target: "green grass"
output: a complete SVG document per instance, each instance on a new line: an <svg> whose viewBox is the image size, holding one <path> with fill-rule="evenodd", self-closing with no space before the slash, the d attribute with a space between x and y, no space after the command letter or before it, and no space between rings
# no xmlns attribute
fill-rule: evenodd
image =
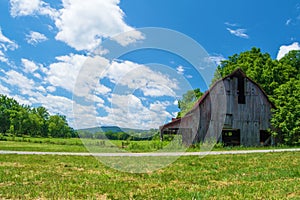
<svg viewBox="0 0 300 200"><path fill-rule="evenodd" d="M58 138L30 138L14 137L2 137L1 139L6 141L0 141L0 150L28 151L60 152L120 152L125 150L131 152L151 152L159 150L170 143L167 141L159 142L161 141L132 141L110 140L85 139L75 138L70 138L66 139ZM294 147L285 146L255 147L223 147L218 143L213 149L213 151L245 150L260 149L267 149L290 148L296 148ZM197 145L187 149L187 151L193 152L194 151L200 151L199 145Z"/></svg>
<svg viewBox="0 0 300 200"><path fill-rule="evenodd" d="M0 199L123 199L300 199L300 152L286 152L284 153L274 153L243 155L231 155L207 156L201 159L196 156L182 157L167 167L153 172L141 174L132 174L118 171L105 166L93 157L61 156L21 155L0 155Z"/></svg>
<svg viewBox="0 0 300 200"><path fill-rule="evenodd" d="M33 138L11 137L2 137L2 141L0 141L0 150L28 151L38 151L61 152L89 152L87 151L96 152L100 152L117 151L121 152L123 150L134 152L150 152L158 150L164 147L170 142L164 141L165 142L155 141L132 141L110 140L87 139L73 138L64 139L60 138Z"/></svg>

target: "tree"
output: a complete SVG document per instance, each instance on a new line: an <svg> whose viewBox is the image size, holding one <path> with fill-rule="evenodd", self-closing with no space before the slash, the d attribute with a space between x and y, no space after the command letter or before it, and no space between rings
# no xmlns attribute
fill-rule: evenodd
<svg viewBox="0 0 300 200"><path fill-rule="evenodd" d="M15 136L29 135L35 137L46 137L50 136L55 137L78 137L78 135L73 128L69 127L65 116L59 115L50 116L46 108L42 107L32 108L27 105L21 105L15 100L4 95L0 95L0 133L9 133Z"/></svg>
<svg viewBox="0 0 300 200"><path fill-rule="evenodd" d="M275 110L271 121L276 131L281 133L280 136L284 143L291 145L299 145L300 143L300 85L300 80L294 78L287 82L288 83L283 84L275 90L275 103L279 108Z"/></svg>
<svg viewBox="0 0 300 200"><path fill-rule="evenodd" d="M0 122L1 120L0 129L0 133L5 133L9 130L11 125L11 121L10 116L11 110L17 107L18 107L18 102L4 95L0 95Z"/></svg>
<svg viewBox="0 0 300 200"><path fill-rule="evenodd" d="M66 138L71 137L71 131L72 131L70 127L68 126L67 121L65 116L61 115L52 115L54 116L50 116L48 123L48 127L49 135L52 137L57 137Z"/></svg>
<svg viewBox="0 0 300 200"><path fill-rule="evenodd" d="M199 88L196 89L187 91L185 94L184 93L182 99L178 101L178 107L180 110L177 115L177 118L183 117L186 113L190 111L195 103L203 94L200 90Z"/></svg>
<svg viewBox="0 0 300 200"><path fill-rule="evenodd" d="M45 108L41 106L42 107L34 108L33 111L35 115L36 115L40 122L40 128L39 126L40 133L42 137L48 137L48 126L47 121L48 121L50 116L46 108Z"/></svg>

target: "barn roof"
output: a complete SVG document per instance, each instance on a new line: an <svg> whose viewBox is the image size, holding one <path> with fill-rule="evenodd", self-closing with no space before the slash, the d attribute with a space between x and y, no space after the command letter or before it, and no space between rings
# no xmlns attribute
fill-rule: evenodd
<svg viewBox="0 0 300 200"><path fill-rule="evenodd" d="M246 78L260 89L272 107L273 108L275 108L275 105L269 100L268 96L264 90L262 89L260 85L250 78L246 76L246 74L239 68L238 68L232 72L232 73L217 81L208 89L194 105L193 107L184 117L172 120L172 121L160 127L161 130L177 124L179 123L197 109L202 104L209 94L212 89L220 82L223 81L228 78L237 77L241 77Z"/></svg>

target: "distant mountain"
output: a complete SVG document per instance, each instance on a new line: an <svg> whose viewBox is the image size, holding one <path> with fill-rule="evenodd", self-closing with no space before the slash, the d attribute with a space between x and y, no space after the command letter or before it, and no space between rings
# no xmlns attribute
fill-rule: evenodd
<svg viewBox="0 0 300 200"><path fill-rule="evenodd" d="M125 133L132 132L137 133L148 132L148 130L133 129L129 128L121 128L117 126L103 126L99 127L94 127L90 128L80 129L77 131L83 131L92 133L101 132L114 132L112 133L125 132Z"/></svg>

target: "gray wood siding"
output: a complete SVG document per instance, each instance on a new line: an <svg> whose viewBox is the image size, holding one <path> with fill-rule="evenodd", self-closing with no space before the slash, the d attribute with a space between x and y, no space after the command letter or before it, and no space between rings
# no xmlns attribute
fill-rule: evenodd
<svg viewBox="0 0 300 200"><path fill-rule="evenodd" d="M225 129L240 130L240 144L246 146L253 146L260 145L260 130L266 130L270 128L271 111L272 105L267 98L263 91L252 81L246 77L243 78L244 82L244 87L245 103L237 101L239 100L239 96L238 75L240 78L242 74L236 73L219 81L212 87L207 95L198 105L198 109L194 110L181 120L180 126L173 124L179 128L186 128L186 132L193 131L185 137L187 141L185 143L190 143L191 137L196 135L196 141L204 141L213 138L217 139L220 138L222 128Z"/></svg>

